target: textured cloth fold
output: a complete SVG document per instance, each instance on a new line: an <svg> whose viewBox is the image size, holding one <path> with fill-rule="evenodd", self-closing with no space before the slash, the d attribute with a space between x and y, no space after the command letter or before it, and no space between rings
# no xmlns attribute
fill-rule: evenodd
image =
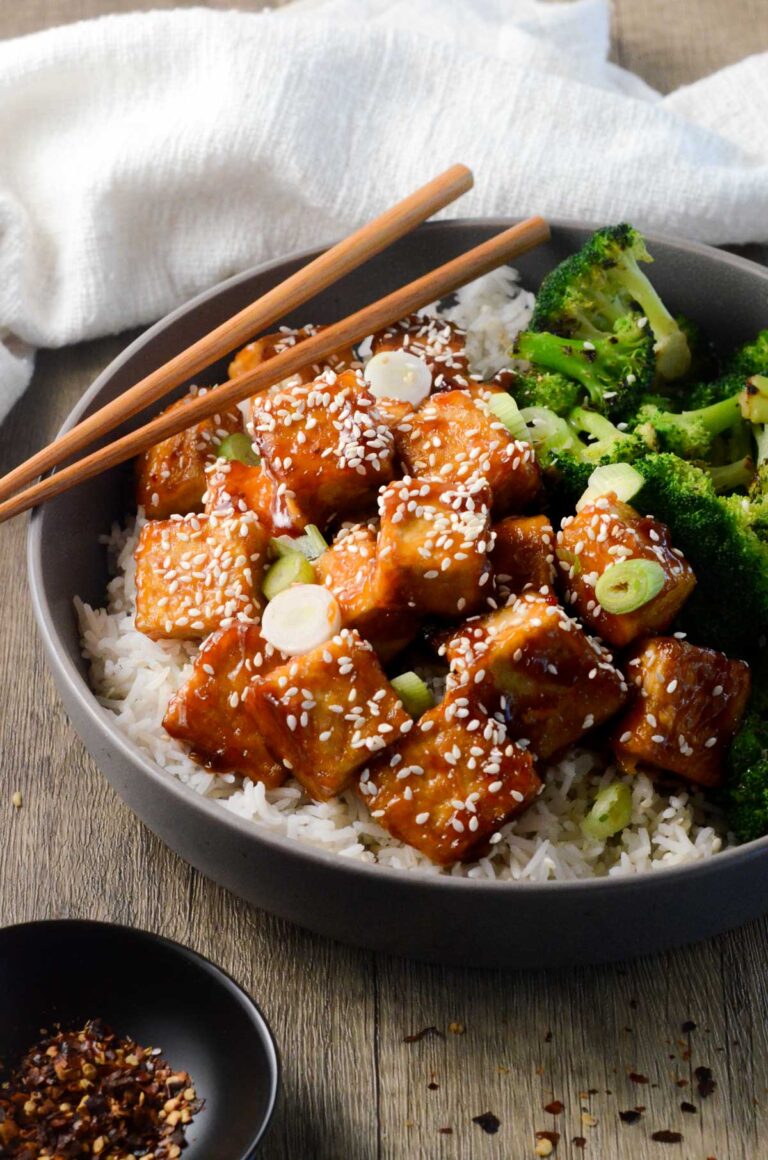
<svg viewBox="0 0 768 1160"><path fill-rule="evenodd" d="M301 0L275 12L249 13L191 9L106 17L0 43L0 419L25 387L31 373L30 347L61 345L152 321L200 290L261 260L335 239L457 160L475 169L476 188L447 212L458 215L539 213L607 222L626 219L645 229L717 242L768 241L768 56L754 57L664 98L608 61L609 11L605 0L543 5L535 0Z"/></svg>

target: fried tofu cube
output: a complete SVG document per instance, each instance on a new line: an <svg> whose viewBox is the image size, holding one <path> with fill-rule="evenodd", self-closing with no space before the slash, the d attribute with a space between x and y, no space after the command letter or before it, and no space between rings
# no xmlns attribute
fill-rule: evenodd
<svg viewBox="0 0 768 1160"><path fill-rule="evenodd" d="M282 327L279 331L265 335L247 345L238 352L228 368L228 374L231 379L256 369L275 355L294 347L326 328L310 324L298 329ZM331 369L338 373L344 370L356 368L360 366L351 347L345 347L326 357L322 364L308 367L284 381L283 386L289 386L311 382L326 369Z"/></svg>
<svg viewBox="0 0 768 1160"><path fill-rule="evenodd" d="M466 333L446 320L417 315L411 315L373 336L371 350L373 355L392 350L404 350L424 360L432 373L432 391L450 390L456 388L468 388L474 380L470 374L465 345Z"/></svg>
<svg viewBox="0 0 768 1160"><path fill-rule="evenodd" d="M640 637L662 632L670 626L695 587L696 579L692 569L681 552L673 547L667 526L652 518L641 516L634 508L610 495L585 506L578 514L565 520L558 535L556 551L567 600L582 619L608 643L622 648ZM633 611L609 613L597 600L595 585L610 566L631 560L653 561L663 569L663 585L657 595Z"/></svg>
<svg viewBox="0 0 768 1160"><path fill-rule="evenodd" d="M373 816L389 833L443 865L479 856L487 849L491 836L507 821L527 808L541 790L531 754L511 742L502 723L481 715L460 719L452 707L441 704L424 715L406 739L370 763L360 775L359 792Z"/></svg>
<svg viewBox="0 0 768 1160"><path fill-rule="evenodd" d="M722 785L724 776L723 761L728 744L736 731L747 704L751 681L749 665L711 649L698 647L674 638L657 637L643 642L627 665L628 678L639 690L627 712L614 727L612 745L618 762L625 771L634 772L638 766L649 766L677 774L706 788Z"/></svg>
<svg viewBox="0 0 768 1160"><path fill-rule="evenodd" d="M242 705L243 694L255 677L264 676L288 659L264 639L258 625L238 623L215 632L207 638L194 662L192 676L172 698L163 721L163 726L170 735L190 746L196 759L213 772L232 771L272 788L281 785L288 775L287 769L270 754L251 714Z"/></svg>
<svg viewBox="0 0 768 1160"><path fill-rule="evenodd" d="M377 530L376 524L360 524L341 532L330 547L315 562L316 578L333 592L340 607L343 626L357 631L372 644L379 658L384 661L389 660L405 647L416 635L419 622L416 614L404 607L395 605L385 606L378 600L375 586Z"/></svg>
<svg viewBox="0 0 768 1160"><path fill-rule="evenodd" d="M466 624L442 649L450 664L446 699L464 709L479 705L488 713L504 712L512 740L530 747L535 756L547 760L617 713L626 701L627 683L600 642L591 637L548 596L529 592L507 607Z"/></svg>
<svg viewBox="0 0 768 1160"><path fill-rule="evenodd" d="M155 639L199 640L237 620L254 620L262 607L261 586L266 562L267 532L250 512L234 518L194 515L167 521L149 521L143 525L135 553L137 597L136 608L136 629Z"/></svg>
<svg viewBox="0 0 768 1160"><path fill-rule="evenodd" d="M379 497L381 524L378 542L374 586L376 600L383 605L399 605L415 609L424 614L452 616L473 611L482 600L491 572L488 556L491 545L489 504L490 496L487 486L481 483L462 485L405 477L383 490Z"/></svg>
<svg viewBox="0 0 768 1160"><path fill-rule="evenodd" d="M554 554L555 536L551 523L547 517L541 515L528 517L509 517L494 525L494 545L491 555L497 598L504 604L527 591L535 591L545 594L553 589L555 581Z"/></svg>
<svg viewBox="0 0 768 1160"><path fill-rule="evenodd" d="M271 753L286 764L313 799L325 801L347 788L356 770L376 752L392 744L412 728L413 722L389 683L370 644L355 631L345 629L326 643L284 664L264 678L253 682L245 694L244 704L254 718Z"/></svg>
<svg viewBox="0 0 768 1160"><path fill-rule="evenodd" d="M254 405L254 435L270 473L289 490L308 521L324 526L334 514L353 512L372 502L379 487L393 479L394 440L391 432L381 419L362 379L351 372L337 377L330 372L314 382L258 397Z"/></svg>
<svg viewBox="0 0 768 1160"><path fill-rule="evenodd" d="M489 484L493 498L493 509L495 513L522 512L529 507L541 489L541 472L531 445L513 439L504 425L490 413L482 402L474 400L466 391L455 390L432 396L411 416L407 416L397 427L398 451L408 474L420 478L434 478L466 484L483 478Z"/></svg>
<svg viewBox="0 0 768 1160"><path fill-rule="evenodd" d="M221 515L236 515L249 511L255 513L260 523L272 537L287 534L300 534L307 522L294 497L286 488L280 486L262 466L250 466L241 462L219 460L209 467L207 477L208 484L204 499L205 513Z"/></svg>
<svg viewBox="0 0 768 1160"><path fill-rule="evenodd" d="M173 515L183 515L203 511L203 498L206 488L206 466L214 460L217 445L230 434L242 430L242 417L237 407L204 420L175 435L159 442L136 460L137 500L149 519L166 519ZM162 413L166 414L181 410L198 397L198 393L193 393L175 402Z"/></svg>

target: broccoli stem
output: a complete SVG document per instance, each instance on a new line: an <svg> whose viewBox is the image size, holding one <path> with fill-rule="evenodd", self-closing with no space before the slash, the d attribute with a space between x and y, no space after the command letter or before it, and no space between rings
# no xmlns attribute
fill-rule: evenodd
<svg viewBox="0 0 768 1160"><path fill-rule="evenodd" d="M661 300L649 280L640 269L634 258L625 252L618 273L620 280L633 299L639 304L647 318L657 340L667 339L679 331L677 322Z"/></svg>
<svg viewBox="0 0 768 1160"><path fill-rule="evenodd" d="M715 466L709 466L707 470L711 478L716 492L721 493L731 492L742 487L746 488L751 483L755 473L755 465L750 456L730 464Z"/></svg>
<svg viewBox="0 0 768 1160"><path fill-rule="evenodd" d="M757 461L758 467L768 462L768 424L763 425L753 425L753 432L755 439L757 451Z"/></svg>
<svg viewBox="0 0 768 1160"><path fill-rule="evenodd" d="M763 375L754 375L747 382L745 389L739 397L741 409L744 418L755 424L768 424L768 377Z"/></svg>
<svg viewBox="0 0 768 1160"><path fill-rule="evenodd" d="M681 421L695 417L703 424L712 436L720 435L735 425L742 418L738 395L694 411L683 412L679 417ZM675 421L675 415L668 415L667 420L671 422Z"/></svg>

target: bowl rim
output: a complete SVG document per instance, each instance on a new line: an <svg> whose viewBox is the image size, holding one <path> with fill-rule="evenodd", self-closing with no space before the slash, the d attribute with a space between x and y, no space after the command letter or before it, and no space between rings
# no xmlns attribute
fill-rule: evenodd
<svg viewBox="0 0 768 1160"><path fill-rule="evenodd" d="M651 884L696 874L704 878L726 864L732 867L761 857L768 852L768 835L724 850L702 860L630 875L539 881L458 877L445 872L409 870L351 859L302 840L273 832L266 824L233 813L195 791L152 760L118 728L73 663L55 629L49 607L43 596L42 534L45 505L32 511L27 535L27 559L30 599L49 662L60 682L65 683L102 740L178 800L180 807L188 806L218 824L271 847L282 856L331 869L417 887L432 885L445 891L516 891L531 896L557 891L563 894L608 893L620 890L650 888ZM59 430L59 437L74 426L111 378L144 345L175 322L228 289L290 263L306 263L326 249L330 243L271 259L223 280L177 307L146 329L104 368L68 415ZM645 233L650 248L657 243L750 273L768 286L768 269L755 261L706 244L661 233ZM444 218L417 226L418 233L466 227L486 227L499 232L522 219L518 217L489 217ZM555 217L548 219L553 229L575 229L590 232L602 227L596 222Z"/></svg>
<svg viewBox="0 0 768 1160"><path fill-rule="evenodd" d="M254 1160L259 1146L264 1139L273 1119L282 1083L282 1062L273 1032L262 1010L249 993L227 971L199 952L165 936L137 927L91 919L62 918L25 921L0 927L0 949L7 949L2 945L15 936L31 930L48 928L62 930L68 939L90 932L99 931L112 936L132 939L145 944L160 945L173 955L184 958L212 979L216 986L223 987L239 1001L244 1017L248 1018L255 1029L264 1049L269 1079L267 1107L254 1134L240 1155L239 1160Z"/></svg>

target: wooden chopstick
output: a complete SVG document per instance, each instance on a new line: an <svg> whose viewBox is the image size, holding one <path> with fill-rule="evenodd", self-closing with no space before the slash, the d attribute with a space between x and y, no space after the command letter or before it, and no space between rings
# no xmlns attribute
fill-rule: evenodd
<svg viewBox="0 0 768 1160"><path fill-rule="evenodd" d="M473 175L466 166L458 163L329 249L277 286L144 378L115 400L84 419L69 431L0 479L0 500L5 499L38 475L64 462L92 442L220 358L251 339L407 233L473 187Z"/></svg>
<svg viewBox="0 0 768 1160"><path fill-rule="evenodd" d="M276 355L259 367L202 394L182 408L159 416L147 424L52 475L0 505L0 523L9 519L146 450L158 442L269 387L308 366L320 362L338 349L361 341L370 334L431 303L505 262L533 248L550 237L549 227L541 217L531 217L379 300Z"/></svg>

